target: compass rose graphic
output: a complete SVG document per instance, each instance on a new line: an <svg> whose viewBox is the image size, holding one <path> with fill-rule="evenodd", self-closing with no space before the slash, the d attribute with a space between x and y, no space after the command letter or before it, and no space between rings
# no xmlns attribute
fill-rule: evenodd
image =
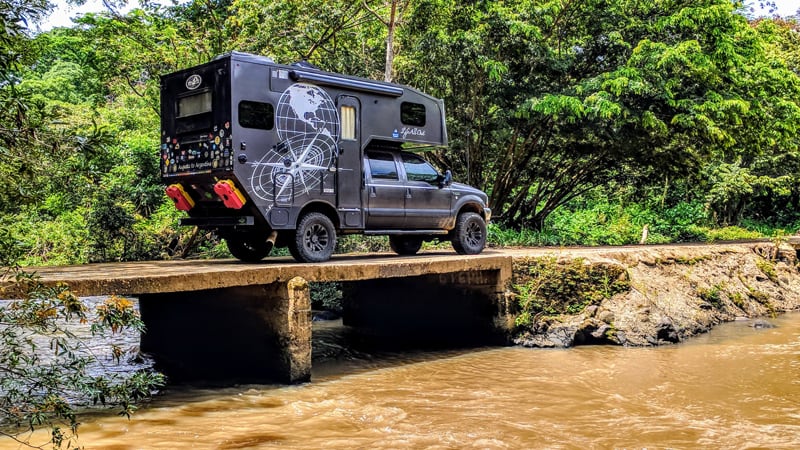
<svg viewBox="0 0 800 450"><path fill-rule="evenodd" d="M259 161L252 163L254 171L250 180L251 192L263 200L274 202L289 202L294 196L305 195L321 183L323 174L334 164L340 124L338 112L330 96L323 90L317 86L305 83L296 83L285 90L280 97L276 109L278 144L267 152Z"/></svg>

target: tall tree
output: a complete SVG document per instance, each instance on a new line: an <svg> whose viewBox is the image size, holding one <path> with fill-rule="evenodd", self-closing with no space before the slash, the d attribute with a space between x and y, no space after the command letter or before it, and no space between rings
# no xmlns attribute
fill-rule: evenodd
<svg viewBox="0 0 800 450"><path fill-rule="evenodd" d="M238 30L235 39L235 46L241 50L267 55L282 63L288 63L305 60L327 70L376 78L383 73L380 61L385 59L378 46L381 24L367 7L368 3L349 0L310 0L301 2L296 0L234 0L232 7L232 13L228 23L229 28Z"/></svg>
<svg viewBox="0 0 800 450"><path fill-rule="evenodd" d="M752 94L747 103L747 110L742 121L731 134L737 143L718 153L705 166L706 183L700 186L705 188L709 208L718 222L724 224L737 224L745 214L754 218L781 223L796 221L800 216L800 112L799 102L800 90L798 43L800 39L796 22L782 19L755 20L752 25L764 47L764 54L752 60L742 72Z"/></svg>
<svg viewBox="0 0 800 450"><path fill-rule="evenodd" d="M539 228L554 209L587 190L620 176L625 169L646 173L686 175L699 172L703 162L712 155L746 145L747 135L738 131L758 105L760 111L775 113L796 107L794 90L777 92L778 98L760 95L762 86L787 75L765 58L761 40L728 0L660 0L649 2L626 0L522 0L503 2L429 0L417 2L403 33L405 56L399 66L400 78L446 98L451 127L452 151L441 155L443 162L489 190L491 202L507 225ZM791 128L774 132L788 138ZM767 124L750 122L761 131ZM417 67L435 68L421 72Z"/></svg>
<svg viewBox="0 0 800 450"><path fill-rule="evenodd" d="M379 11L371 7L366 0L363 5L387 28L386 48L385 53L386 57L385 62L384 77L384 81L391 82L394 78L394 59L396 51L395 44L395 33L397 28L401 23L402 17L410 1L390 0L381 5L389 11L386 16Z"/></svg>

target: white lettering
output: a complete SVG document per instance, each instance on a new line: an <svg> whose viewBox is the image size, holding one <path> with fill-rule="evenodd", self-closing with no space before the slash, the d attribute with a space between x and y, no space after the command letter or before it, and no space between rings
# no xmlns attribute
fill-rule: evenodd
<svg viewBox="0 0 800 450"><path fill-rule="evenodd" d="M409 135L413 137L424 137L426 134L426 130L419 128L403 127L400 134L401 134L403 139L406 139Z"/></svg>

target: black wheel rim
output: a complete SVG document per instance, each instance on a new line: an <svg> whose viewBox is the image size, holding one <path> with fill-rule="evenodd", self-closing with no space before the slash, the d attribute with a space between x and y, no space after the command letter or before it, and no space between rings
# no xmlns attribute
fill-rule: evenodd
<svg viewBox="0 0 800 450"><path fill-rule="evenodd" d="M479 224L475 221L468 221L465 231L465 243L471 248L476 248L480 247L483 241L483 232Z"/></svg>
<svg viewBox="0 0 800 450"><path fill-rule="evenodd" d="M323 225L314 223L310 225L305 232L303 242L305 247L309 252L316 253L322 252L327 248L329 241L329 234L327 229Z"/></svg>

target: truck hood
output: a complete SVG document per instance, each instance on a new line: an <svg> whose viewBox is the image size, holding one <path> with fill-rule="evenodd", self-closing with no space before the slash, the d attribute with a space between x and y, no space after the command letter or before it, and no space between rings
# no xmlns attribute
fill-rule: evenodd
<svg viewBox="0 0 800 450"><path fill-rule="evenodd" d="M460 183L454 182L450 185L452 192L458 192L462 195L466 195L470 194L479 197L483 202L483 206L487 206L488 202L488 196L482 191L478 189L468 185Z"/></svg>

